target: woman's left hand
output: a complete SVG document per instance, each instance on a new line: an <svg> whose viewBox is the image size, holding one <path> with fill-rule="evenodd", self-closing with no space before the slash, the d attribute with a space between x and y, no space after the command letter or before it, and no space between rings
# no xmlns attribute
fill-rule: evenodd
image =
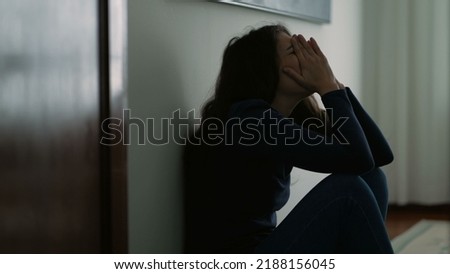
<svg viewBox="0 0 450 274"><path fill-rule="evenodd" d="M340 89L345 89L345 85L341 83L341 82L336 79L336 83L337 83Z"/></svg>
<svg viewBox="0 0 450 274"><path fill-rule="evenodd" d="M329 65L326 57L321 50L316 41L312 38L308 41L301 35L294 35L291 40L296 55L300 64L300 74L291 68L284 68L283 71L301 86L308 90L318 92L321 96L329 92L340 88Z"/></svg>

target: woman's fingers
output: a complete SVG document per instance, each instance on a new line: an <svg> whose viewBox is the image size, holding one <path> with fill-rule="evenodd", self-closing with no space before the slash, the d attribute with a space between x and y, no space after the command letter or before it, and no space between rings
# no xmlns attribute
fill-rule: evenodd
<svg viewBox="0 0 450 274"><path fill-rule="evenodd" d="M307 53L310 55L314 55L315 54L314 50L311 47L306 40L303 35L298 35L297 37L297 41L298 40L300 44L306 52Z"/></svg>
<svg viewBox="0 0 450 274"><path fill-rule="evenodd" d="M342 85L338 85L336 81L333 73L324 54L322 52L316 41L312 38L308 41L301 35L293 35L292 44L296 55L299 61L300 68L300 72L291 68L284 68L283 72L300 85L309 90L315 91L322 95L332 90L342 89Z"/></svg>
<svg viewBox="0 0 450 274"><path fill-rule="evenodd" d="M287 74L290 77L297 81L301 81L302 76L293 69L288 67L284 67L286 68L283 68L283 72Z"/></svg>
<svg viewBox="0 0 450 274"><path fill-rule="evenodd" d="M297 41L300 48L304 52L304 56L306 59L306 54L312 56L317 55L321 57L325 57L325 56L321 50L317 42L314 38L311 37L309 41L306 40L303 35L294 35L293 38Z"/></svg>
<svg viewBox="0 0 450 274"><path fill-rule="evenodd" d="M310 40L310 44L312 48L316 54L322 57L326 57L325 56L321 50L318 44L315 39L311 37Z"/></svg>
<svg viewBox="0 0 450 274"><path fill-rule="evenodd" d="M305 81L305 80L302 75L298 73L293 69L288 67L284 67L282 70L282 71L296 82L300 85L306 87L304 88L309 88L309 87Z"/></svg>
<svg viewBox="0 0 450 274"><path fill-rule="evenodd" d="M300 62L304 61L305 57L303 52L300 47L300 45L295 36L295 34L291 39L291 41L294 51Z"/></svg>

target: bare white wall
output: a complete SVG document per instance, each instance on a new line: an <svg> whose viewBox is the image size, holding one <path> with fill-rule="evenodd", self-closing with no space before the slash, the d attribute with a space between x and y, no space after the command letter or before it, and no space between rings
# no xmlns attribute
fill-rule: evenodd
<svg viewBox="0 0 450 274"><path fill-rule="evenodd" d="M226 44L230 38L241 33L249 26L259 26L265 23L283 22L294 33L303 33L306 37L314 36L326 54L337 77L357 93L361 86L360 77L361 48L360 29L361 0L348 0L332 1L332 24L320 25L283 16L245 8L197 0L129 0L128 4L129 58L129 106L133 117L158 119L172 116L173 111L180 108L185 111L194 108L198 110L202 104L210 95L220 64L221 55ZM131 144L129 148L129 245L131 253L174 253L181 252L182 234L181 149L178 145L172 144L161 146L137 144L137 126L131 129ZM325 175L296 171L293 181L292 195L288 204L279 214L280 221L306 192ZM158 127L155 134L160 135Z"/></svg>

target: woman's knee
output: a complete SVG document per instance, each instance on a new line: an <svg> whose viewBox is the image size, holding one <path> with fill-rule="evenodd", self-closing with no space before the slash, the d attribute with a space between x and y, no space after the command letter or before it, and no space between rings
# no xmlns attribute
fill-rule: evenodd
<svg viewBox="0 0 450 274"><path fill-rule="evenodd" d="M386 177L384 173L380 168L377 168L361 176L362 178L367 184L375 196L376 199L379 206L380 211L385 219L388 205L388 190L387 181Z"/></svg>
<svg viewBox="0 0 450 274"><path fill-rule="evenodd" d="M330 186L331 190L338 195L345 196L354 196L358 197L373 196L373 194L368 186L364 180L364 179L357 175L347 174L332 174L327 177L323 180Z"/></svg>

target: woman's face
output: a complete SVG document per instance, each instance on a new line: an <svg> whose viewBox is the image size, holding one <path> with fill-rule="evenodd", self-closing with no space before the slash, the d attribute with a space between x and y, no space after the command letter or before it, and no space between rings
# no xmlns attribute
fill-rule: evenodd
<svg viewBox="0 0 450 274"><path fill-rule="evenodd" d="M301 68L297 57L294 52L291 41L291 36L290 36L284 32L280 32L278 35L277 48L279 81L276 93L279 95L287 96L291 96L296 99L300 100L307 97L313 93L305 89L298 84L291 78L285 73L281 70L285 67L293 68L297 73L301 74Z"/></svg>

